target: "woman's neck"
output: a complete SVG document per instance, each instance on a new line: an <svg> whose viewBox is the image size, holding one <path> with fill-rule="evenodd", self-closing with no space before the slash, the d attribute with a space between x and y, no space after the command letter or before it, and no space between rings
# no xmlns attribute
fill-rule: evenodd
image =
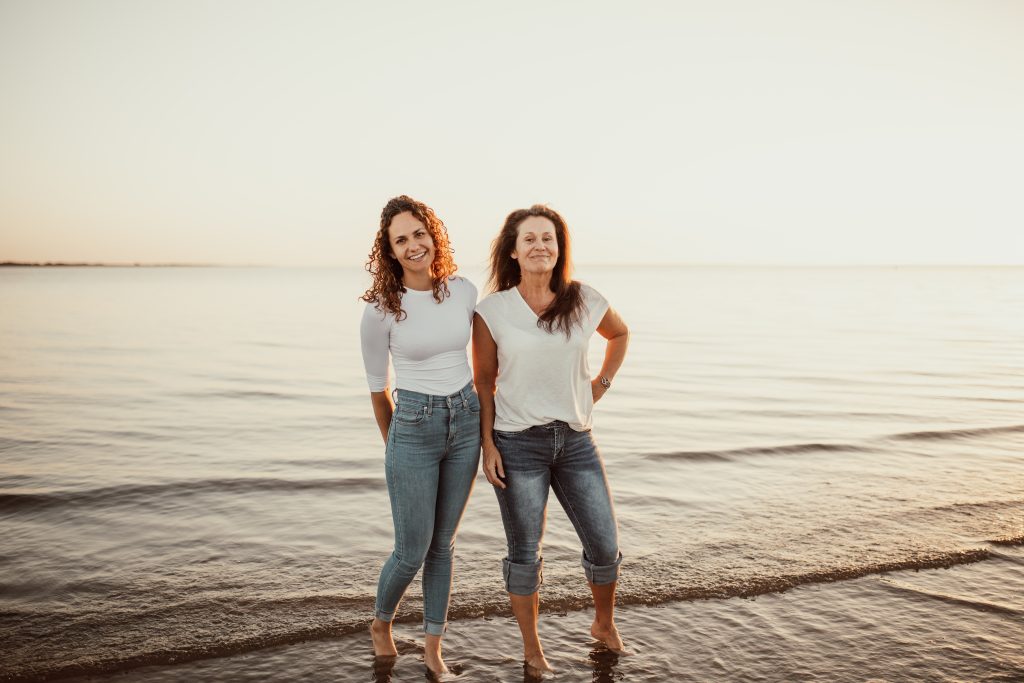
<svg viewBox="0 0 1024 683"><path fill-rule="evenodd" d="M542 301L552 298L554 294L551 289L551 273L535 274L523 271L520 281L517 286L521 295L527 300Z"/></svg>
<svg viewBox="0 0 1024 683"><path fill-rule="evenodd" d="M420 273L412 273L405 271L402 278L403 286L407 289L422 291L433 290L433 282L428 272Z"/></svg>

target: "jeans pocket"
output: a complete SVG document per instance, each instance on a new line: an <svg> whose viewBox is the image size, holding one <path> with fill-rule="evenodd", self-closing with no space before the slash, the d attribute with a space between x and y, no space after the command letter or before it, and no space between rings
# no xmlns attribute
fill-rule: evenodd
<svg viewBox="0 0 1024 683"><path fill-rule="evenodd" d="M395 421L404 425L415 425L423 422L426 414L426 407L424 406L414 410L413 407L405 408L401 406L397 406L392 417Z"/></svg>
<svg viewBox="0 0 1024 683"><path fill-rule="evenodd" d="M522 439L524 432L511 432L494 429L492 429L492 436L494 444L498 449L505 464L516 457L517 453L524 444Z"/></svg>

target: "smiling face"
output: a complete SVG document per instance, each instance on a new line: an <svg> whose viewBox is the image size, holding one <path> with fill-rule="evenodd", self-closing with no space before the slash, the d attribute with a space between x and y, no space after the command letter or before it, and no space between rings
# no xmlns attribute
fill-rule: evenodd
<svg viewBox="0 0 1024 683"><path fill-rule="evenodd" d="M406 277L429 275L429 271L435 255L435 244L425 225L412 212L406 211L395 216L388 229L388 235L391 255L401 266Z"/></svg>
<svg viewBox="0 0 1024 683"><path fill-rule="evenodd" d="M530 216L519 223L515 247L510 257L517 260L522 271L538 274L550 273L554 270L559 254L555 225L551 220L543 216Z"/></svg>

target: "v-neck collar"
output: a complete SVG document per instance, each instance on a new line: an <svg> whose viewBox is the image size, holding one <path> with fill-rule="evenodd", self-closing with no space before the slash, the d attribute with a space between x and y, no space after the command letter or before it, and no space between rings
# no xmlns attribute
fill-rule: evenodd
<svg viewBox="0 0 1024 683"><path fill-rule="evenodd" d="M540 320L540 316L534 311L530 305L525 299L519 290L517 285L512 287L515 292L516 297L535 320Z"/></svg>

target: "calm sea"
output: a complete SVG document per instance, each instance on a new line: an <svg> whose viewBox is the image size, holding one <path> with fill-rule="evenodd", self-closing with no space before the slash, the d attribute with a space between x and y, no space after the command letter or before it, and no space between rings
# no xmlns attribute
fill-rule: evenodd
<svg viewBox="0 0 1024 683"><path fill-rule="evenodd" d="M1024 280L1024 268L775 268L591 267L576 274L603 292L632 328L630 354L611 391L595 410L595 432L614 492L625 558L620 589L622 631L638 653L620 660L587 644L587 597L575 534L557 504L550 511L545 551L544 636L561 680L1020 680L1024 675ZM130 672L126 680L423 680L417 661L419 590L415 583L403 605L399 666L374 672L366 634L379 567L392 547L381 441L371 414L359 353L358 324L367 277L358 269L133 268L6 268L0 279L0 679L14 680ZM523 681L515 625L508 620L500 568L505 542L493 493L481 476L460 532L447 659L465 681ZM595 370L603 347L596 337L592 350Z"/></svg>

